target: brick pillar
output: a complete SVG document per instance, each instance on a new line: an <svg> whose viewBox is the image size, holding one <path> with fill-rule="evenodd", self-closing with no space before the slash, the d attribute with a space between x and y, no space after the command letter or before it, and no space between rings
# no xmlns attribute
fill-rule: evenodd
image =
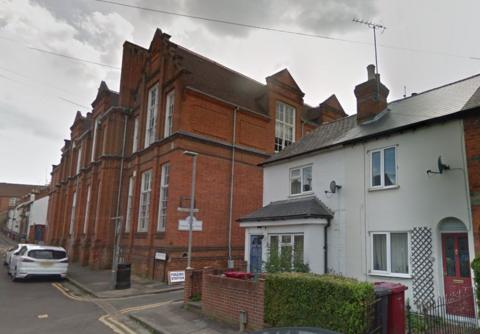
<svg viewBox="0 0 480 334"><path fill-rule="evenodd" d="M184 303L187 303L190 299L192 295L192 277L193 269L186 269L185 272L184 294Z"/></svg>

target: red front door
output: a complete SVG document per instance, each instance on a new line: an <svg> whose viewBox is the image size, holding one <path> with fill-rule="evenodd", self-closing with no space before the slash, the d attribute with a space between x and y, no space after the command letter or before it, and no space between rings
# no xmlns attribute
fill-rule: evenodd
<svg viewBox="0 0 480 334"><path fill-rule="evenodd" d="M468 243L468 237L466 233L450 233L446 234L442 234L443 271L444 277L444 283L446 307L447 313L467 317L475 317L474 304L472 286Z"/></svg>

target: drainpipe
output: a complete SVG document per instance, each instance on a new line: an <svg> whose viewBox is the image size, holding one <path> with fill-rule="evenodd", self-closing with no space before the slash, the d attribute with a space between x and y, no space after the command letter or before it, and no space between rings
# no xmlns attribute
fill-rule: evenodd
<svg viewBox="0 0 480 334"><path fill-rule="evenodd" d="M234 170L235 162L235 155L236 133L236 122L237 112L239 108L236 106L233 111L233 126L232 145L231 168L230 192L229 213L228 236L228 263L227 265L228 269L232 269L234 265L233 266L232 253L232 231L233 209L234 183L234 178L235 168Z"/></svg>
<svg viewBox="0 0 480 334"><path fill-rule="evenodd" d="M123 173L124 167L124 163L126 140L127 125L128 117L128 110L124 110L125 113L124 118L124 126L122 146L122 150L119 176L117 197L116 204L116 209L115 216L113 219L115 223L114 228L114 244L112 264L112 274L111 281L112 287L114 290L116 283L116 276L117 268L119 260L120 240L122 227L122 221L119 216L120 212L120 206L122 186Z"/></svg>
<svg viewBox="0 0 480 334"><path fill-rule="evenodd" d="M327 274L328 272L328 236L327 229L330 227L331 223L331 218L327 218L327 223L324 228L324 274Z"/></svg>

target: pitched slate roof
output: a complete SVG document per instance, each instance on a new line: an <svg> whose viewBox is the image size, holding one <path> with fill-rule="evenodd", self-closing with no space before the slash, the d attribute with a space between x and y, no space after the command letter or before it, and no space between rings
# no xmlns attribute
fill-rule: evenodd
<svg viewBox="0 0 480 334"><path fill-rule="evenodd" d="M195 53L181 46L177 46L175 50L176 54L181 57L181 65L192 74L186 76L186 85L200 91L236 104L240 106L263 114L268 115L268 111L265 102L267 101L261 98L267 93L265 85L198 54Z"/></svg>
<svg viewBox="0 0 480 334"><path fill-rule="evenodd" d="M33 185L23 184L5 183L1 183L0 181L0 197L20 197L34 190L37 190L45 186L40 185Z"/></svg>
<svg viewBox="0 0 480 334"><path fill-rule="evenodd" d="M389 103L386 110L379 114L377 118L371 122L364 124L357 124L356 115L352 115L318 127L299 141L290 145L282 151L265 160L262 164L267 164L315 151L338 145L350 143L414 126L424 122L442 118L462 111L480 106L480 74L459 81L398 100Z"/></svg>
<svg viewBox="0 0 480 334"><path fill-rule="evenodd" d="M333 217L333 214L329 208L315 196L306 197L273 202L237 220L239 222L270 221L274 221L292 219L321 218L325 218L329 219Z"/></svg>

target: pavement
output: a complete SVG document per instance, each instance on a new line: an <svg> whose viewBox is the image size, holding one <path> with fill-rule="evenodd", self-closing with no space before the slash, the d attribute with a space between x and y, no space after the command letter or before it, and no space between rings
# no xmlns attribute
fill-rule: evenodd
<svg viewBox="0 0 480 334"><path fill-rule="evenodd" d="M70 263L67 279L73 284L92 296L98 298L114 298L147 295L169 292L183 289L183 285L170 286L162 282L154 281L142 278L131 274L131 287L127 289L115 290L117 289L112 289L111 280L112 270L92 270L88 267L82 266L77 263Z"/></svg>
<svg viewBox="0 0 480 334"><path fill-rule="evenodd" d="M138 312L133 312L129 313L129 317L136 321L155 334L231 334L238 333L238 327L234 327L228 324L213 320L207 317L202 314L198 305L185 306L182 301L171 301L158 307Z"/></svg>

